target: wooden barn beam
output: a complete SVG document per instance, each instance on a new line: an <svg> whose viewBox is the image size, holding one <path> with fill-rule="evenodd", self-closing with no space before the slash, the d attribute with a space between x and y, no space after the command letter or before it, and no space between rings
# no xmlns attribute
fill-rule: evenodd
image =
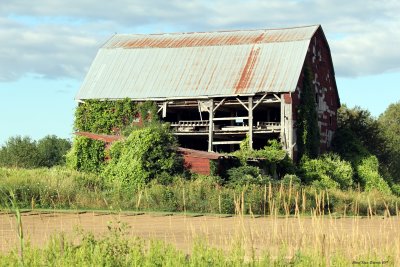
<svg viewBox="0 0 400 267"><path fill-rule="evenodd" d="M281 126L280 137L283 148L286 150L287 148L285 133L285 116L284 101L283 97L278 99L280 99L280 118ZM273 95L278 98L275 94Z"/></svg>
<svg viewBox="0 0 400 267"><path fill-rule="evenodd" d="M221 100L213 110L214 112L225 102L226 98L225 98Z"/></svg>
<svg viewBox="0 0 400 267"><path fill-rule="evenodd" d="M268 94L264 94L261 98L262 99L258 100L256 104L254 105L253 110L261 103L262 103L262 102L267 95Z"/></svg>
<svg viewBox="0 0 400 267"><path fill-rule="evenodd" d="M281 101L281 99L278 95L274 94L273 94L275 98L279 101Z"/></svg>
<svg viewBox="0 0 400 267"><path fill-rule="evenodd" d="M248 98L248 116L249 132L248 130L249 138L249 147L252 151L253 147L253 98L254 97L250 96Z"/></svg>
<svg viewBox="0 0 400 267"><path fill-rule="evenodd" d="M248 119L248 117L245 117L241 116L239 117L223 117L213 118L214 121L218 121L233 120Z"/></svg>
<svg viewBox="0 0 400 267"><path fill-rule="evenodd" d="M162 111L162 118L165 118L166 117L167 107L167 102L162 102L162 104L161 105L157 104L159 105L159 109L158 109L157 113L161 113L159 112Z"/></svg>
<svg viewBox="0 0 400 267"><path fill-rule="evenodd" d="M164 119L167 115L167 102L163 102L163 107L162 116Z"/></svg>
<svg viewBox="0 0 400 267"><path fill-rule="evenodd" d="M208 143L208 150L209 152L213 152L213 140L214 122L214 100L212 99L210 99L209 114L209 126Z"/></svg>
<svg viewBox="0 0 400 267"><path fill-rule="evenodd" d="M218 145L229 144L239 144L243 141L217 141L213 142L214 145Z"/></svg>
<svg viewBox="0 0 400 267"><path fill-rule="evenodd" d="M237 101L247 110L248 110L248 107L237 97L236 96Z"/></svg>

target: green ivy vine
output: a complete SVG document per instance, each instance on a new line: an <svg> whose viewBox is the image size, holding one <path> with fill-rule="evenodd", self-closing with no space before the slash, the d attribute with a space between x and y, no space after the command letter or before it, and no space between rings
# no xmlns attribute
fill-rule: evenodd
<svg viewBox="0 0 400 267"><path fill-rule="evenodd" d="M136 116L138 112L136 105L129 99L122 100L113 101L105 100L107 101L93 100L88 100L78 106L75 113L75 120L74 127L76 131L84 131L102 134L112 134L120 130L130 124Z"/></svg>
<svg viewBox="0 0 400 267"><path fill-rule="evenodd" d="M157 111L157 105L153 102L145 102L137 104L127 98L123 100L87 100L83 103L80 103L75 112L74 131L88 132L100 134L119 134L130 133L132 128L137 127L132 124L140 114L144 126L149 121L156 121ZM88 172L100 172L103 168L105 156L105 146L104 142L89 139L78 135L74 140L73 147L68 156L69 165L75 169Z"/></svg>
<svg viewBox="0 0 400 267"><path fill-rule="evenodd" d="M317 158L319 154L320 142L320 133L318 123L318 116L316 108L315 97L315 91L312 85L312 79L311 74L308 68L304 68L303 84L303 88L300 94L300 104L298 109L297 126L297 135L298 157L299 160L304 156L311 158Z"/></svg>

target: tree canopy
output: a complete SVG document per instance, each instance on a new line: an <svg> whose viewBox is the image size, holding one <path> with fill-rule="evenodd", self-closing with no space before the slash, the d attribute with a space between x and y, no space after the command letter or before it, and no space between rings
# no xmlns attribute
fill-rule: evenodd
<svg viewBox="0 0 400 267"><path fill-rule="evenodd" d="M57 165L63 165L65 162L65 155L71 146L70 142L66 139L59 138L54 135L49 135L37 141L33 140L29 137L22 137L20 136L10 137L0 149L0 166L7 167L24 168L51 167Z"/></svg>
<svg viewBox="0 0 400 267"><path fill-rule="evenodd" d="M389 171L394 181L400 182L400 102L390 105L386 110L378 119L378 121L384 141L385 150L387 156L383 160Z"/></svg>

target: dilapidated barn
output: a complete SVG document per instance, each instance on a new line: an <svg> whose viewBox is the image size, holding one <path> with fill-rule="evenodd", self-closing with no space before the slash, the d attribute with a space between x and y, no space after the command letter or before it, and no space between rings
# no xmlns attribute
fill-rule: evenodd
<svg viewBox="0 0 400 267"><path fill-rule="evenodd" d="M170 123L182 146L188 148L207 151L231 151L237 148L239 143L248 135L250 147L257 148L265 146L268 139L278 138L291 157L296 156L296 122L305 72L309 72L315 92L315 102L321 139L321 152L329 146L336 127L336 113L340 104L335 79L335 75L328 42L320 25L301 27L279 29L184 33L139 35L140 34L116 34L100 48L76 97L81 102L90 99L103 99L112 100L129 98L136 102L155 101L159 108L159 113L163 120Z"/></svg>

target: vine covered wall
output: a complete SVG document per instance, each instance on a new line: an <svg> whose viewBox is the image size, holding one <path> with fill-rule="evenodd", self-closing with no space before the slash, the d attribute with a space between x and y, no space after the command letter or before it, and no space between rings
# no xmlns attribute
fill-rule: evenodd
<svg viewBox="0 0 400 267"><path fill-rule="evenodd" d="M118 134L124 128L132 124L138 113L137 105L133 103L130 99L123 99L125 100L108 101L92 100L88 100L83 103L80 103L75 112L74 130L77 131L90 132L100 134ZM105 156L105 143L101 141L92 140L86 137L80 136L76 136L73 143L73 147L67 156L67 162L69 166L77 170L89 172L100 172L103 167Z"/></svg>
<svg viewBox="0 0 400 267"><path fill-rule="evenodd" d="M308 93L310 104L313 102L316 110L319 136L319 142L318 149L320 154L330 150L333 137L337 129L337 111L340 106L340 102L335 79L335 73L329 47L322 29L318 29L314 36L310 42L306 56L302 72L299 79L295 92L291 95L293 106L293 119L296 126L299 124L299 111L305 100L301 98ZM304 140L298 140L304 133L297 133L294 142L296 145L294 148L294 158L300 161L304 148L302 146ZM304 93L303 87L307 84L312 90ZM307 81L305 79L308 74ZM299 148L299 141L301 142Z"/></svg>
<svg viewBox="0 0 400 267"><path fill-rule="evenodd" d="M129 99L122 100L108 101L92 100L88 100L83 103L80 103L75 112L75 118L74 127L76 131L84 131L101 134L113 134L131 123L135 118L138 110L135 104Z"/></svg>
<svg viewBox="0 0 400 267"><path fill-rule="evenodd" d="M298 107L297 120L297 138L298 156L298 160L305 156L312 158L316 158L319 154L320 140L320 132L318 124L318 116L316 108L315 97L315 91L312 85L312 79L311 74L308 68L304 68L303 85L302 90L300 94L300 103Z"/></svg>

